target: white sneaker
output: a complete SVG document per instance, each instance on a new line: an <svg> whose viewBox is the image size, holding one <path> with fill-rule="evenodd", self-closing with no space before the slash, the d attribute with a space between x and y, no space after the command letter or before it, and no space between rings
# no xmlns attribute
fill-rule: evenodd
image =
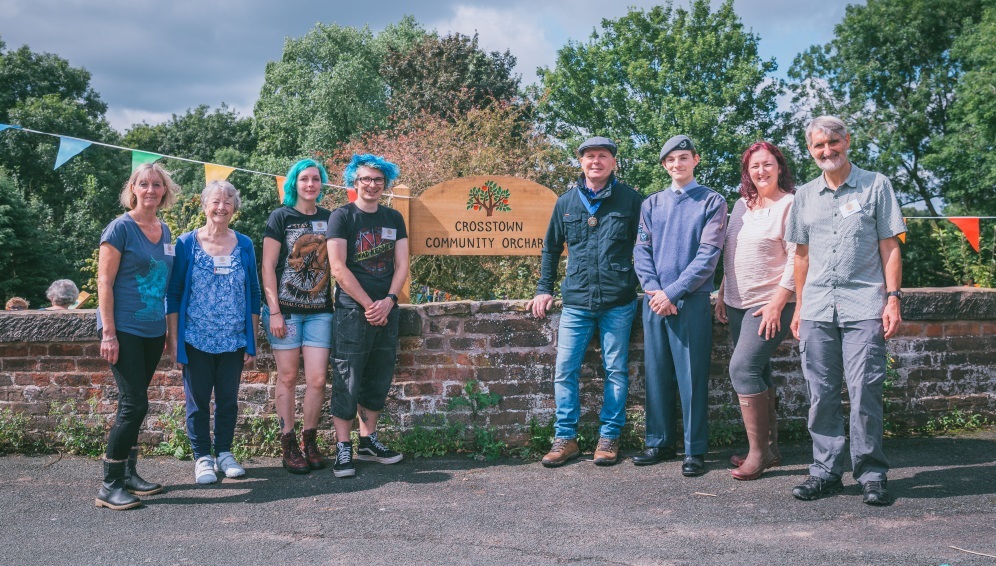
<svg viewBox="0 0 996 566"><path fill-rule="evenodd" d="M231 452L220 452L214 465L214 470L219 473L224 473L227 478L235 478L243 476L246 473L244 469L236 460L234 456Z"/></svg>
<svg viewBox="0 0 996 566"><path fill-rule="evenodd" d="M199 484L211 484L217 482L217 477L215 471L215 459L211 456L203 456L196 461L195 466L195 481Z"/></svg>

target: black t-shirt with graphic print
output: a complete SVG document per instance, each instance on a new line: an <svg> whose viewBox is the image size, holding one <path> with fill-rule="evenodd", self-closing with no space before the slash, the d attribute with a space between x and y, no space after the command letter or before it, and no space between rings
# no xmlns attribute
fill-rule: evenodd
<svg viewBox="0 0 996 566"><path fill-rule="evenodd" d="M347 249L346 266L355 277L369 297L375 301L383 299L390 291L390 286L395 270L395 245L398 240L408 238L403 218L398 211L382 206L372 213L361 211L354 202L334 210L328 222L327 239L345 239ZM335 292L335 305L349 308L363 308L337 286Z"/></svg>
<svg viewBox="0 0 996 566"><path fill-rule="evenodd" d="M331 281L325 234L331 211L318 206L316 214L306 215L291 207L283 206L271 212L263 235L282 243L275 270L278 284L278 296L281 312L304 314L326 312L332 312Z"/></svg>

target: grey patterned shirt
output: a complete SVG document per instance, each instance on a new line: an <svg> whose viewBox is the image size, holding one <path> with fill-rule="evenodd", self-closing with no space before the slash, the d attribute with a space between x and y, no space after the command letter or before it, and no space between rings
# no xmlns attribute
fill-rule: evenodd
<svg viewBox="0 0 996 566"><path fill-rule="evenodd" d="M785 239L798 244L808 245L809 268L803 292L801 318L808 321L832 322L835 309L840 322L880 319L887 301L884 272L878 242L907 231L901 209L890 182L883 174L862 170L852 164L848 178L836 191L829 189L823 174L798 189L787 224Z"/></svg>

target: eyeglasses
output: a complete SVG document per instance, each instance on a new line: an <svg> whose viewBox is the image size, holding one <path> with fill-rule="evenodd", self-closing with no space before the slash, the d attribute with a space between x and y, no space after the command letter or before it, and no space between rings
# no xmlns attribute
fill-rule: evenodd
<svg viewBox="0 0 996 566"><path fill-rule="evenodd" d="M386 181L385 177L360 177L355 180L361 184L367 185L384 186Z"/></svg>

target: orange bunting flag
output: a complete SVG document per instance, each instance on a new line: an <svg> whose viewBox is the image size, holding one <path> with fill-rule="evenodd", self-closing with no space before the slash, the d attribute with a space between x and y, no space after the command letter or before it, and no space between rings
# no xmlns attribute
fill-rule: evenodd
<svg viewBox="0 0 996 566"><path fill-rule="evenodd" d="M236 168L216 164L204 163L206 182L207 183L214 181L222 181L227 180L228 177Z"/></svg>
<svg viewBox="0 0 996 566"><path fill-rule="evenodd" d="M953 217L948 219L960 229L966 237L973 248L976 252L980 252L980 219L977 217L961 217L959 218Z"/></svg>
<svg viewBox="0 0 996 566"><path fill-rule="evenodd" d="M904 244L906 243L907 232L903 232L898 235L899 240Z"/></svg>
<svg viewBox="0 0 996 566"><path fill-rule="evenodd" d="M356 201L358 197L358 195L356 189L347 189L347 194L348 202L352 203Z"/></svg>
<svg viewBox="0 0 996 566"><path fill-rule="evenodd" d="M282 203L285 195L284 190L284 185L286 181L286 177L277 175L276 178L276 182L279 202Z"/></svg>

